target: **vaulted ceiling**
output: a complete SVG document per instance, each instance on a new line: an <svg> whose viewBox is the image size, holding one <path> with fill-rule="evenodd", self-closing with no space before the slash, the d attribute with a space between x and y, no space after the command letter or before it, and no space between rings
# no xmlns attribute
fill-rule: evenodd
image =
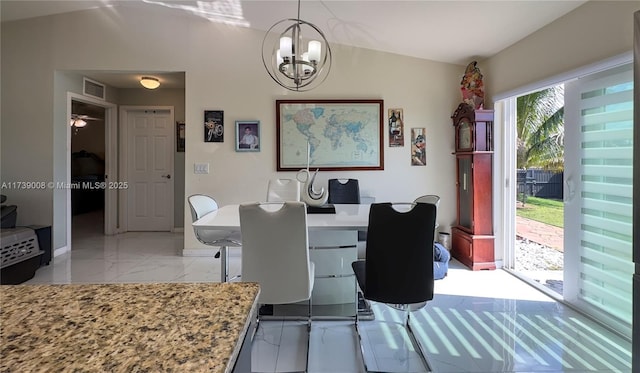
<svg viewBox="0 0 640 373"><path fill-rule="evenodd" d="M315 24L323 31L330 42L395 53L430 60L465 65L472 60L487 58L506 48L585 3L579 0L559 1L528 1L524 0L474 1L447 0L443 1L324 0L302 0L300 8L300 18ZM156 11L177 12L218 22L232 23L242 27L249 27L265 31L278 20L297 17L298 3L293 0L272 1L268 0L219 0L205 1L171 0L164 1L146 0L78 0L74 1L40 0L1 0L0 5L1 22L102 7L111 7L114 12L126 11L126 7L145 7ZM124 79L120 76L120 81L108 83L121 88L137 84L136 79Z"/></svg>

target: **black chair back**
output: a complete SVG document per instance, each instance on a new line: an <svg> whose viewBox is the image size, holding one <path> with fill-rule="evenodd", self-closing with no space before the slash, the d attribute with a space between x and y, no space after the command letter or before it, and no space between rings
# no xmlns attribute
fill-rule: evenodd
<svg viewBox="0 0 640 373"><path fill-rule="evenodd" d="M364 297L370 300L394 304L405 304L425 302L433 299L434 286L433 263L433 249L436 214L436 206L432 204L417 203L412 206L411 210L404 212L397 211L391 203L379 203L371 205L369 217L365 267L365 282Z"/></svg>
<svg viewBox="0 0 640 373"><path fill-rule="evenodd" d="M357 179L348 179L345 184L339 179L328 179L328 191L329 189L328 203L337 204L360 204L360 200L359 183Z"/></svg>

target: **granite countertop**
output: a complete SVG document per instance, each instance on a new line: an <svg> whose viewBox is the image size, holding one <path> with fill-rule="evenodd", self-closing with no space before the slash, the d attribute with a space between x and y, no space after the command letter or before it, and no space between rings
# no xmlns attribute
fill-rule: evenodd
<svg viewBox="0 0 640 373"><path fill-rule="evenodd" d="M29 285L0 286L0 372L230 372L237 357L244 337L256 312L259 287L256 283L184 283Z"/></svg>

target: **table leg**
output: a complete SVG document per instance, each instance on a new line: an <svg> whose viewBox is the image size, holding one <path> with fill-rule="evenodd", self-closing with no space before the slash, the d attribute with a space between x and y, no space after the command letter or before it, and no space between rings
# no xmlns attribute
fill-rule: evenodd
<svg viewBox="0 0 640 373"><path fill-rule="evenodd" d="M228 253L227 246L221 246L220 250L221 254L221 282L227 282L228 280Z"/></svg>

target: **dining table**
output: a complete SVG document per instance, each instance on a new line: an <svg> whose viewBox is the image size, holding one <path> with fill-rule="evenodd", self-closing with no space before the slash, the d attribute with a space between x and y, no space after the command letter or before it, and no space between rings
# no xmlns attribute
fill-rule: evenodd
<svg viewBox="0 0 640 373"><path fill-rule="evenodd" d="M335 213L332 209L318 209L319 213L308 213L307 218L310 258L315 264L315 281L312 297L312 303L314 307L314 315L322 316L323 311L328 316L333 316L337 311L342 317L357 313L357 287L351 264L357 257L358 231L367 231L370 204L334 204ZM241 232L239 213L239 204L229 204L221 207L217 210L209 213L192 223L194 230L219 230L231 232ZM221 251L221 283L229 280L229 248L222 246ZM267 203L264 208L278 209L281 203Z"/></svg>

